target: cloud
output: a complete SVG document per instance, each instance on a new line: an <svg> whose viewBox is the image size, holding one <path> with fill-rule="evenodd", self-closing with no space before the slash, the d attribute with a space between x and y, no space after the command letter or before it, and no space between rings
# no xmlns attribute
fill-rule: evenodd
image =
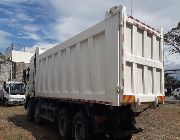
<svg viewBox="0 0 180 140"><path fill-rule="evenodd" d="M33 47L25 47L25 51L34 53L37 47L39 47L46 50L51 48L59 44L56 42L52 43L48 42L40 42L36 43ZM22 48L21 51L24 51L24 48Z"/></svg>
<svg viewBox="0 0 180 140"><path fill-rule="evenodd" d="M31 24L27 24L23 26L23 30L30 32L35 32L39 30L39 27L36 25Z"/></svg>
<svg viewBox="0 0 180 140"><path fill-rule="evenodd" d="M179 69L180 65L180 61L177 60L180 60L180 54L168 54L164 56L166 57L164 59L165 63L165 69Z"/></svg>
<svg viewBox="0 0 180 140"><path fill-rule="evenodd" d="M179 69L180 65L180 60L179 62L180 58L180 54L179 53L173 54L169 52L170 48L169 46L164 46L164 55L165 69L169 70L170 69Z"/></svg>
<svg viewBox="0 0 180 140"><path fill-rule="evenodd" d="M30 2L32 0L1 0L0 3L3 4L8 4L6 5L13 4L17 4Z"/></svg>
<svg viewBox="0 0 180 140"><path fill-rule="evenodd" d="M13 18L12 19L6 18L0 18L0 23L5 24L12 24L17 22L17 20Z"/></svg>
<svg viewBox="0 0 180 140"><path fill-rule="evenodd" d="M23 35L18 37L18 38L31 39L38 41L41 41L43 39L36 33L24 32Z"/></svg>
<svg viewBox="0 0 180 140"><path fill-rule="evenodd" d="M97 23L105 17L105 11L111 7L115 5L115 3L119 3L115 0L110 0L112 1L106 0L97 0L99 1L93 0L85 0L87 1L81 0L72 1L66 0L52 0L47 3L49 3L55 8L56 14L56 19L53 26L49 32L55 39L61 42L64 41L69 38L84 30L93 25ZM62 4L59 3L64 3ZM73 5L73 9L72 7Z"/></svg>
<svg viewBox="0 0 180 140"><path fill-rule="evenodd" d="M76 34L77 34L81 31L85 29L94 23L94 21L92 20L88 20L88 19L84 21L80 17L76 16L71 17L70 15L70 17L66 17L58 20L56 25L53 27L53 30L56 31L55 34L54 33L56 39L60 41L63 41L71 37ZM84 23L86 24L83 24Z"/></svg>
<svg viewBox="0 0 180 140"><path fill-rule="evenodd" d="M7 48L10 44L11 42L8 38L13 35L11 35L11 34L2 30L0 30L0 40L1 44L0 49L5 48Z"/></svg>
<svg viewBox="0 0 180 140"><path fill-rule="evenodd" d="M56 14L56 16L55 14L56 19L53 26L51 27L51 31L49 31L49 34L59 41L64 41L69 38L84 30L100 21L104 19L106 10L107 10L115 5L119 5L122 4L126 6L127 8L128 13L130 14L130 0L123 0L119 1L115 0L80 0L73 1L67 0L54 0L48 1L46 0L47 5L52 5ZM180 1L176 0L172 0L172 2L173 6L169 6L169 1L167 0L159 0L155 2L152 0L147 1L141 0L137 0L139 1L133 1L133 16L140 19L141 20L154 27L160 29L160 27L164 27L166 32L177 23L180 19L177 13L180 13L180 9L178 6L180 5Z"/></svg>
<svg viewBox="0 0 180 140"><path fill-rule="evenodd" d="M16 15L16 19L19 20L26 21L30 21L31 22L35 20L31 17L23 13L17 13Z"/></svg>
<svg viewBox="0 0 180 140"><path fill-rule="evenodd" d="M10 16L13 15L13 12L7 9L1 8L0 7L0 12L5 14L6 15Z"/></svg>

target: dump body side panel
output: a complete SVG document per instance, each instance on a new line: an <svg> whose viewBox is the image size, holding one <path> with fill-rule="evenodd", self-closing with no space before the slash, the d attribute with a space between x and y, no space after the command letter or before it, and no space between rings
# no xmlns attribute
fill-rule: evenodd
<svg viewBox="0 0 180 140"><path fill-rule="evenodd" d="M36 90L36 96L39 97L52 98L56 98L65 100L84 101L107 104L117 106L118 102L118 98L116 92L117 78L118 56L117 50L118 40L119 16L120 15L116 14L109 18L108 18L94 26L70 39L59 45L37 56Z"/></svg>

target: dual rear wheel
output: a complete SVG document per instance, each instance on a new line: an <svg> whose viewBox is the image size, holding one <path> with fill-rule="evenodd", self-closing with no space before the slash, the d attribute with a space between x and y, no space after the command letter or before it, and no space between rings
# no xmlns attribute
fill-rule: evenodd
<svg viewBox="0 0 180 140"><path fill-rule="evenodd" d="M34 116L34 120L36 123L37 124L41 124L42 121L41 116L41 104L39 101L37 104L36 102Z"/></svg>
<svg viewBox="0 0 180 140"><path fill-rule="evenodd" d="M32 121L33 120L34 112L34 108L35 110L34 106L34 102L31 100L30 99L27 103L26 112L27 110L27 119L28 121Z"/></svg>
<svg viewBox="0 0 180 140"><path fill-rule="evenodd" d="M80 111L80 112L77 113L74 118L73 123L73 136L74 140L90 140L92 139L92 135L91 135L93 130L91 130L90 124L92 124L88 122L88 118L84 113Z"/></svg>
<svg viewBox="0 0 180 140"><path fill-rule="evenodd" d="M91 129L89 120L87 116L84 112L80 111L75 114L73 118L72 116L74 115L70 115L70 111L68 108L64 108L59 111L57 121L58 119L58 127L61 140L71 140L69 139L78 140L92 140L92 130ZM28 100L26 111L27 109L27 117L28 121L32 121L34 118L34 121L38 124L42 123L41 122L41 103L39 102L35 104L31 99L29 102Z"/></svg>
<svg viewBox="0 0 180 140"><path fill-rule="evenodd" d="M70 139L71 133L71 122L70 117L68 113L68 110L66 109L62 109L61 111L60 109L58 120L58 126L60 135L62 140L66 140Z"/></svg>
<svg viewBox="0 0 180 140"><path fill-rule="evenodd" d="M69 113L67 109L62 109L59 113L58 122L58 126L60 135L62 140L68 140L73 138L73 140L91 140L92 136L91 138L92 135L90 135L92 131L89 126L90 126L88 121L88 117L81 111L75 114L73 121L71 121Z"/></svg>
<svg viewBox="0 0 180 140"><path fill-rule="evenodd" d="M41 112L41 103L39 102L35 103L33 100L29 100L27 103L26 112L27 110L27 120L30 121L34 120L37 124L40 124L41 122L41 116L40 118Z"/></svg>

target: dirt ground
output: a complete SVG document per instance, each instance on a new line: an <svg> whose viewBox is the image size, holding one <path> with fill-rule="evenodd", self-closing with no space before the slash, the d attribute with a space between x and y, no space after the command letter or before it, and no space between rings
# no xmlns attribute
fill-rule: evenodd
<svg viewBox="0 0 180 140"><path fill-rule="evenodd" d="M23 107L24 106L6 107L0 106L0 140L54 140L58 140L59 138L58 134L57 133L56 125L49 122L45 122L45 123L41 125L37 125L33 122L27 122L26 117L26 113ZM155 109L149 109L144 112L140 114L140 116L136 118L137 123L137 127L142 127L143 131L139 133L132 136L132 140L180 140L180 104L169 104L165 105L161 105L159 108Z"/></svg>
<svg viewBox="0 0 180 140"><path fill-rule="evenodd" d="M180 104L164 104L166 105L161 105L156 109L149 109L144 112L138 117L136 118L137 124L137 126L142 128L143 130L143 132L133 135L132 140L180 140Z"/></svg>

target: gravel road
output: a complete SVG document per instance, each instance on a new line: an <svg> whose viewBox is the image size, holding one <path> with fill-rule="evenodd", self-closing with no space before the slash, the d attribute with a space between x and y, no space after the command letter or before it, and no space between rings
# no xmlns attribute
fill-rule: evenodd
<svg viewBox="0 0 180 140"><path fill-rule="evenodd" d="M143 131L139 133L132 136L132 140L180 140L180 104L167 104L165 105L161 105L159 108L155 109L149 109L144 112L140 114L140 116L136 118L137 123L137 127L139 127L143 128ZM55 124L54 124L47 122L41 125L36 125L35 123L26 121L26 113L23 107L24 106L20 106L6 107L0 106L0 140L58 140L58 136L59 137L57 133Z"/></svg>

